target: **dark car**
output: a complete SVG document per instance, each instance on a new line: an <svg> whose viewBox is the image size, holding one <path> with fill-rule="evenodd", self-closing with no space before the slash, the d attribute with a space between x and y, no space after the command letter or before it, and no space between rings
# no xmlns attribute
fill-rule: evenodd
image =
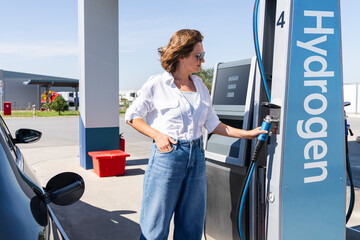
<svg viewBox="0 0 360 240"><path fill-rule="evenodd" d="M41 132L29 129L20 129L16 131L16 137L13 138L2 117L0 115L0 239L24 240L29 239L69 239L66 235L48 204L51 202L55 204L64 206L74 203L79 200L83 193L85 188L83 179L78 174L68 172L59 174L49 180L46 187L42 188L35 176L33 171L29 167L23 157L20 150L16 145L20 143L28 143L38 141L41 136Z"/></svg>

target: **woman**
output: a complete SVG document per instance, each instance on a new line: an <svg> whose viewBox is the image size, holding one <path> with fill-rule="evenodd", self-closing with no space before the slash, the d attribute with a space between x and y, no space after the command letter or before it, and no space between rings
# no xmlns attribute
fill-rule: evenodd
<svg viewBox="0 0 360 240"><path fill-rule="evenodd" d="M152 77L146 82L138 93L138 97L128 109L125 118L128 123L137 130L153 139L154 143L150 156L147 170L144 177L143 196L140 223L142 233L140 239L167 239L171 217L174 212L174 239L202 239L205 215L206 189L205 160L202 139L202 128L205 127L210 132L226 136L251 139L266 131L259 130L259 128L248 131L231 127L220 122L212 107L209 93L201 79L191 73L200 72L201 65L204 61L205 54L202 43L203 37L199 31L195 30L184 29L176 32L171 38L167 46L159 49L161 65L165 69L164 73ZM146 122L142 119L146 117Z"/></svg>

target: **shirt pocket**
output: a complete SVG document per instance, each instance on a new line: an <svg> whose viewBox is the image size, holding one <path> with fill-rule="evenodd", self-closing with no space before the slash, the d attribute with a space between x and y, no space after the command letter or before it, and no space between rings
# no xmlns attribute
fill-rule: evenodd
<svg viewBox="0 0 360 240"><path fill-rule="evenodd" d="M168 101L170 100L163 100L165 101L160 101L156 103L155 102L155 107L156 107L161 117L165 120L173 123L180 122L181 122L181 111L179 106L179 102L178 100L174 100Z"/></svg>

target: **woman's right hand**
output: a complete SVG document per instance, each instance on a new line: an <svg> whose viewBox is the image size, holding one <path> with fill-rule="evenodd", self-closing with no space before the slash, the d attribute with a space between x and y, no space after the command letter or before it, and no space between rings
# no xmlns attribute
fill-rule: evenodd
<svg viewBox="0 0 360 240"><path fill-rule="evenodd" d="M154 137L154 139L158 149L162 152L168 152L172 150L172 147L170 143L174 144L178 143L176 141L169 136L165 134L160 133Z"/></svg>
<svg viewBox="0 0 360 240"><path fill-rule="evenodd" d="M126 122L129 124L133 127L139 132L148 136L154 140L158 148L161 152L167 152L171 151L172 147L170 143L174 144L178 143L176 141L171 138L171 137L156 130L151 127L147 124L146 124L144 120L140 118L136 118Z"/></svg>

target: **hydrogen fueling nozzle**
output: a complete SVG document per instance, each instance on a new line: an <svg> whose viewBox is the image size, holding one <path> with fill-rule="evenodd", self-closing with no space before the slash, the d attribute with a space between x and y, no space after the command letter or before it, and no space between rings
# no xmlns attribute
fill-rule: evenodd
<svg viewBox="0 0 360 240"><path fill-rule="evenodd" d="M270 115L268 115L264 118L261 128L261 130L266 130L267 132L268 133L263 133L258 135L257 140L260 140L266 142L271 128L272 118Z"/></svg>
<svg viewBox="0 0 360 240"><path fill-rule="evenodd" d="M254 147L253 153L251 159L251 161L256 162L257 159L259 155L261 149L264 143L267 142L268 137L272 126L272 123L278 123L279 121L279 119L274 117L270 115L267 115L264 119L262 124L261 126L261 130L265 130L268 132L266 133L259 134L256 140ZM264 102L263 104L262 102L262 106L273 109L278 109L281 107L280 106L268 102Z"/></svg>
<svg viewBox="0 0 360 240"><path fill-rule="evenodd" d="M252 162L256 162L257 159L261 149L264 143L267 142L268 137L270 132L273 120L273 118L269 115L267 115L264 119L262 124L261 126L261 130L265 130L268 132L266 133L259 134L256 140L254 147L253 153L251 159Z"/></svg>

